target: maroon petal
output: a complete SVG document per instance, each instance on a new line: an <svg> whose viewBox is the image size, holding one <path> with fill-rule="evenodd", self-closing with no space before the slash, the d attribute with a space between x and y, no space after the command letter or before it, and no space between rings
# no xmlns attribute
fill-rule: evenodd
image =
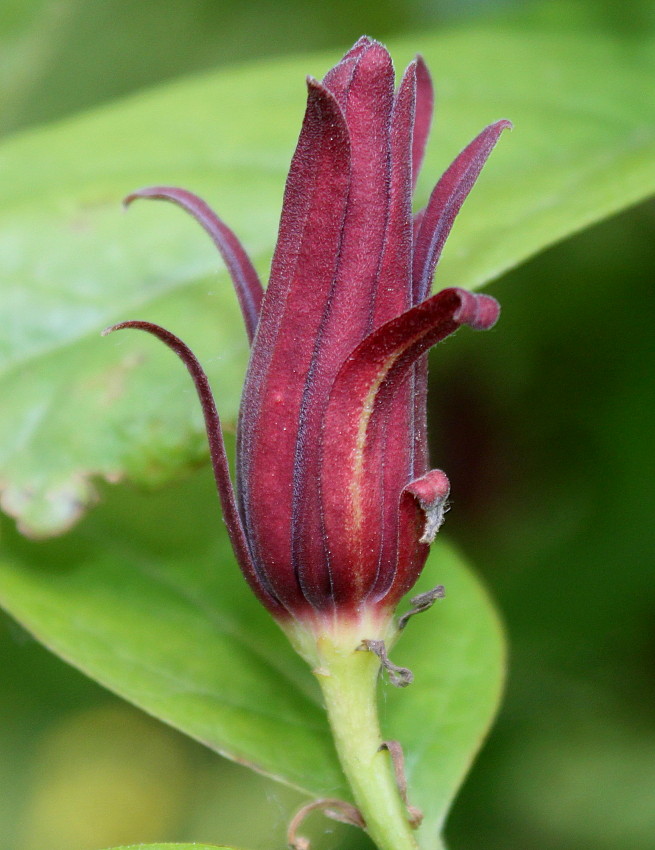
<svg viewBox="0 0 655 850"><path fill-rule="evenodd" d="M221 254L233 281L243 316L249 340L252 341L257 326L263 295L263 288L256 271L236 235L222 221L204 201L190 191L168 186L153 186L138 190L125 197L124 204L128 207L135 199L144 198L159 199L169 201L183 208L199 222L211 238Z"/></svg>
<svg viewBox="0 0 655 850"><path fill-rule="evenodd" d="M448 497L450 493L450 483L444 472L435 468L419 478L412 481L404 488L403 493L411 496L419 506L422 513L423 529L418 543L429 545L433 542L439 529L442 525Z"/></svg>
<svg viewBox="0 0 655 850"><path fill-rule="evenodd" d="M406 70L395 97L391 125L391 175L389 213L385 240L378 279L373 327L378 327L412 307L411 274L413 231L411 207L412 179L412 148L416 99L417 63L413 62ZM394 492L398 481L404 481L413 476L417 436L414 418L421 410L415 410L415 403L419 398L425 404L425 397L421 392L421 380L423 376L412 367L410 376L398 389L390 403L386 418L390 424L386 431L387 450L378 480L377 520L369 519L379 523L381 547L375 573L369 576L370 591L373 595L384 571L383 567L388 547L393 559L395 552L397 513L387 498L389 492Z"/></svg>
<svg viewBox="0 0 655 850"><path fill-rule="evenodd" d="M334 96L341 108L345 110L348 93L359 57L375 43L369 36L362 36L334 67L324 77L322 83Z"/></svg>
<svg viewBox="0 0 655 850"><path fill-rule="evenodd" d="M465 323L479 330L491 327L497 319L499 309L496 300L484 295L475 295L459 289L447 289L416 306L371 333L349 356L334 382L325 419L322 448L321 487L325 534L329 543L332 591L335 604L346 605L364 597L370 588L370 575L378 575L374 593L381 599L393 584L398 563L397 544L407 536L397 531L399 498L410 479L410 475L391 483L384 474L388 459L405 450L403 432L405 422L397 423L389 414L394 408L393 401L415 362L426 350Z"/></svg>
<svg viewBox="0 0 655 850"><path fill-rule="evenodd" d="M126 322L116 326L140 328L154 334L178 354L193 377L203 409L216 481L233 547L245 575L262 602L280 619L290 616L319 631L347 619L386 621L399 597L415 582L444 513L449 487L445 474L428 470L426 425L427 349L465 323L479 329L490 327L499 315L495 300L452 288L426 299L433 272L454 219L507 121L490 126L462 152L437 184L425 209L412 216L411 196L424 156L435 98L430 76L420 56L408 66L396 91L391 56L381 44L363 36L321 82L308 78L307 110L287 181L276 248L266 293L235 235L197 195L169 186L154 186L128 196L166 199L189 211L213 238L233 277L252 346L242 398L237 436L237 498L232 488L218 415L207 379L193 353L176 337L150 322Z"/></svg>
<svg viewBox="0 0 655 850"><path fill-rule="evenodd" d="M350 145L344 117L333 95L318 82L310 79L307 112L287 183L277 248L243 394L239 432L238 461L238 487L246 529L253 548L253 555L268 575L274 576L275 588L290 608L306 607L292 562L291 541L292 510L296 472L294 464L299 425L307 403L307 383L324 328L324 315L337 273L350 180Z"/></svg>
<svg viewBox="0 0 655 850"><path fill-rule="evenodd" d="M422 219L415 246L413 271L415 302L423 300L428 294L434 272L445 242L460 209L503 130L512 126L508 120L501 120L485 128L458 156L440 179L432 193Z"/></svg>
<svg viewBox="0 0 655 850"><path fill-rule="evenodd" d="M394 71L389 54L381 44L364 38L346 63L350 72L339 89L332 78L333 90L343 109L351 142L351 182L336 281L325 311L329 313L322 348L328 344L333 367L330 383L344 357L377 324L387 319L375 315L384 252L389 239L404 240L403 253L411 252L411 242L396 231L406 225L401 219L410 200L410 168L409 155L414 104L413 82L406 79L400 104L394 93ZM402 279L394 278L391 284L400 294L400 313L405 302L405 291L409 285L406 271ZM393 248L391 244L386 252L388 264ZM393 214L394 225L389 224Z"/></svg>
<svg viewBox="0 0 655 850"><path fill-rule="evenodd" d="M409 136L404 153L407 176L404 187L400 175L395 186L392 174L392 124L395 101L393 67L388 52L376 42L371 42L358 56L348 87L340 94L351 140L351 181L336 278L325 305L322 322L314 341L314 354L307 377L297 430L298 436L294 461L294 488L292 542L293 562L304 594L315 607L321 607L330 596L329 555L324 544L319 494L316 487L319 459L317 450L325 407L332 382L347 353L378 323L402 310L411 287L410 271L411 235L407 230L404 255L406 270L403 276L387 275L388 287L383 299L378 298L383 288L380 283L385 245L389 238L400 246L403 236L393 231L404 228L407 221L396 215L394 225L390 224L391 208L401 206L404 194L409 205ZM389 251L387 264L394 262Z"/></svg>
<svg viewBox="0 0 655 850"><path fill-rule="evenodd" d="M143 330L157 337L176 353L184 363L194 382L202 408L208 439L211 459L224 519L236 558L244 575L261 602L274 614L280 616L285 612L277 601L266 580L255 568L238 511L230 476L220 420L206 374L193 353L179 338L158 325L144 321L133 320L119 323L103 331L103 335L126 328Z"/></svg>
<svg viewBox="0 0 655 850"><path fill-rule="evenodd" d="M433 541L443 521L451 486L447 477L441 470L435 469L408 484L402 491L399 506L399 523L398 556L396 570L391 584L384 594L383 603L390 608L394 608L398 601L416 582L420 570L427 557L430 545Z"/></svg>
<svg viewBox="0 0 655 850"><path fill-rule="evenodd" d="M373 310L371 329L400 314L412 305L411 277L413 236L411 203L412 187L412 143L416 97L416 76L417 66L414 61L407 68L395 95L390 119L389 148L389 178L385 232L373 296Z"/></svg>
<svg viewBox="0 0 655 850"><path fill-rule="evenodd" d="M434 93L430 74L422 57L417 55L416 64L416 112L414 126L412 149L412 173L413 187L415 187L423 160L432 121L434 106Z"/></svg>

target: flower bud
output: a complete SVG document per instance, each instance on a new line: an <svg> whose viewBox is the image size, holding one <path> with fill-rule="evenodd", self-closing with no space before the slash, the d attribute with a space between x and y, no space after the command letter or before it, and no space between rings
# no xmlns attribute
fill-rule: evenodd
<svg viewBox="0 0 655 850"><path fill-rule="evenodd" d="M391 57L381 44L363 37L320 82L309 78L307 109L286 186L277 246L265 295L251 264L232 231L197 197L180 189L156 186L129 197L159 197L183 206L201 222L221 252L235 282L252 348L242 399L237 438L237 497L232 489L218 417L205 374L188 348L165 330L145 322L122 323L155 333L181 356L196 382L205 415L214 469L228 529L242 570L259 599L285 626L291 619L318 634L339 624L388 623L399 600L415 583L443 518L450 488L446 474L428 467L426 427L427 351L462 325L484 330L496 323L499 307L494 299L452 287L429 296L433 273L455 218L507 121L490 124L453 162L435 188L424 210L412 214L412 193L423 156L433 108L431 79L420 57L408 66L396 90Z"/></svg>

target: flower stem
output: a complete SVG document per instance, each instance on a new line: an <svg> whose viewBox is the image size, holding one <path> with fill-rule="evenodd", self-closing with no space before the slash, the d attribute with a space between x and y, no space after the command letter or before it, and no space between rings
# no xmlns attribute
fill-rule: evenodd
<svg viewBox="0 0 655 850"><path fill-rule="evenodd" d="M317 643L319 666L314 670L321 687L340 762L353 793L355 802L365 820L367 832L380 850L417 850L418 846L396 783L389 753L380 749L382 742L378 717L376 691L380 660L373 652L359 650L349 641L343 644L327 637L320 637Z"/></svg>

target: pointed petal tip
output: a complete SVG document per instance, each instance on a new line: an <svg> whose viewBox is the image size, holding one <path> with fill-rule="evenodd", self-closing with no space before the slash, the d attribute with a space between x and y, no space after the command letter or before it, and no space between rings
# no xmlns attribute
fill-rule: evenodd
<svg viewBox="0 0 655 850"><path fill-rule="evenodd" d="M450 483L446 474L441 470L433 469L421 477L411 482L407 485L406 489L419 500L427 505L432 506L438 502L443 502L448 498L450 491Z"/></svg>
<svg viewBox="0 0 655 850"><path fill-rule="evenodd" d="M143 330L151 332L156 331L161 331L165 334L169 333L153 323L142 320L126 320L108 327L101 331L101 336L105 337L116 331L123 329L132 329Z"/></svg>
<svg viewBox="0 0 655 850"><path fill-rule="evenodd" d="M127 210L135 200L143 198L160 198L169 191L171 191L171 187L159 186L150 186L135 190L123 198L122 203L123 208Z"/></svg>
<svg viewBox="0 0 655 850"><path fill-rule="evenodd" d="M497 129L499 133L506 129L510 130L510 131L514 129L514 125L510 120L506 119L500 119L489 126Z"/></svg>
<svg viewBox="0 0 655 850"><path fill-rule="evenodd" d="M416 67L418 77L422 78L425 83L431 84L432 80L430 72L426 62L422 54L416 54L413 63Z"/></svg>
<svg viewBox="0 0 655 850"><path fill-rule="evenodd" d="M175 199L168 196L173 195L178 192L183 191L170 186L156 185L139 188L133 191L123 198L122 204L124 209L127 209L135 200L143 198L162 199Z"/></svg>
<svg viewBox="0 0 655 850"><path fill-rule="evenodd" d="M422 164L433 117L435 96L431 76L425 62L421 56L417 55L414 61L410 64L411 72L415 82L416 92L415 117L412 151L412 181L415 189L417 180Z"/></svg>
<svg viewBox="0 0 655 850"><path fill-rule="evenodd" d="M367 35L362 35L344 55L340 61L341 62L346 61L354 56L352 54L361 54L373 49L381 52L390 59L391 57L388 49L382 42Z"/></svg>
<svg viewBox="0 0 655 850"><path fill-rule="evenodd" d="M424 84L431 85L431 76L427 66L423 58L420 54L416 54L414 58L408 64L403 72L403 76L409 73L413 73L415 76L419 85Z"/></svg>
<svg viewBox="0 0 655 850"><path fill-rule="evenodd" d="M109 335L115 331L119 330L127 326L129 326L129 322L121 322L108 327L102 330L100 336L105 337Z"/></svg>
<svg viewBox="0 0 655 850"><path fill-rule="evenodd" d="M443 523L445 513L449 507L447 503L450 492L450 481L443 471L435 469L430 471L422 477L411 482L406 486L405 491L412 495L418 502L420 507L424 514L424 526L422 535L419 542L428 545L433 542L439 529Z"/></svg>
<svg viewBox="0 0 655 850"><path fill-rule="evenodd" d="M416 79L418 72L418 64L416 58L411 61L408 64L405 68L401 80L401 86L406 77L410 76Z"/></svg>
<svg viewBox="0 0 655 850"><path fill-rule="evenodd" d="M488 330L494 326L500 316L500 306L496 299L490 296L482 294L477 295L462 289L457 289L461 301L460 306L452 318L460 324L466 324L475 330Z"/></svg>
<svg viewBox="0 0 655 850"><path fill-rule="evenodd" d="M316 78L310 75L307 75L306 80L308 95L308 101L320 99L334 101L335 105L338 105L332 91L325 85L323 81ZM341 109L339 106L339 110L341 113Z"/></svg>
<svg viewBox="0 0 655 850"><path fill-rule="evenodd" d="M373 39L366 35L362 35L343 55L339 61L328 71L325 77L325 81L329 84L330 80L334 78L335 74L338 75L341 69L356 61L374 45L377 43Z"/></svg>
<svg viewBox="0 0 655 850"><path fill-rule="evenodd" d="M307 87L307 108L313 107L314 109L318 108L321 120L338 124L346 137L348 137L348 133L345 116L341 107L333 92L322 81L310 76L306 77ZM304 119L307 120L307 112Z"/></svg>
<svg viewBox="0 0 655 850"><path fill-rule="evenodd" d="M368 49L372 47L382 48L386 52L388 53L386 46L378 40L365 34L357 40L347 53L346 56L350 55L353 51L358 50L363 48Z"/></svg>
<svg viewBox="0 0 655 850"><path fill-rule="evenodd" d="M324 85L324 83L311 75L307 75L306 82L309 98L316 97L326 97L333 98L332 92Z"/></svg>

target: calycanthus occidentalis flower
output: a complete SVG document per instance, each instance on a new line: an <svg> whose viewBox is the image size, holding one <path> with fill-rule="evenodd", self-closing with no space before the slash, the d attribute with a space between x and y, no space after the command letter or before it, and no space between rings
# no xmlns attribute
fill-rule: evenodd
<svg viewBox="0 0 655 850"><path fill-rule="evenodd" d="M206 375L190 349L172 333L147 321L126 321L107 330L135 327L153 333L181 357L194 380L203 409L216 483L234 552L248 583L310 664L321 686L337 751L356 806L343 800L314 800L293 819L288 833L291 847L309 846L295 834L303 814L320 806L337 818L363 827L382 850L415 850L420 813L408 804L399 742L382 741L375 704L375 684L382 664L394 684L409 684L411 673L390 663L387 650L412 613L428 608L441 589L412 599L415 607L395 623L393 610L420 574L444 514L449 491L447 475L428 466L426 428L427 351L462 325L484 330L494 325L500 309L493 298L450 287L430 296L431 280L455 218L508 120L489 125L462 151L438 182L424 210L412 214L412 194L425 149L433 107L431 78L421 57L409 64L396 90L390 55L382 45L364 36L320 82L309 77L307 110L287 181L277 245L266 292L235 234L193 193L166 185L143 189L128 197L168 199L191 213L211 236L231 273L252 348L238 423L235 493L231 480L218 414Z"/></svg>
<svg viewBox="0 0 655 850"><path fill-rule="evenodd" d="M440 179L423 211L412 214L412 193L424 152L434 105L430 76L421 57L408 66L396 90L391 56L382 45L364 36L321 81L309 77L307 109L287 182L276 250L266 292L235 235L197 195L166 185L142 189L125 199L156 198L172 201L192 214L212 237L232 276L252 347L241 405L237 442L236 495L231 483L219 419L207 379L191 350L171 333L146 321L126 321L108 330L137 327L158 336L182 358L194 379L204 411L213 465L224 516L237 560L254 593L284 627L300 627L318 636L344 628L375 644L386 636L397 602L415 583L441 522L450 488L445 473L428 468L426 429L427 351L462 325L484 330L494 325L500 309L493 298L450 287L430 296L431 279L456 215L508 120L490 125L464 149Z"/></svg>

